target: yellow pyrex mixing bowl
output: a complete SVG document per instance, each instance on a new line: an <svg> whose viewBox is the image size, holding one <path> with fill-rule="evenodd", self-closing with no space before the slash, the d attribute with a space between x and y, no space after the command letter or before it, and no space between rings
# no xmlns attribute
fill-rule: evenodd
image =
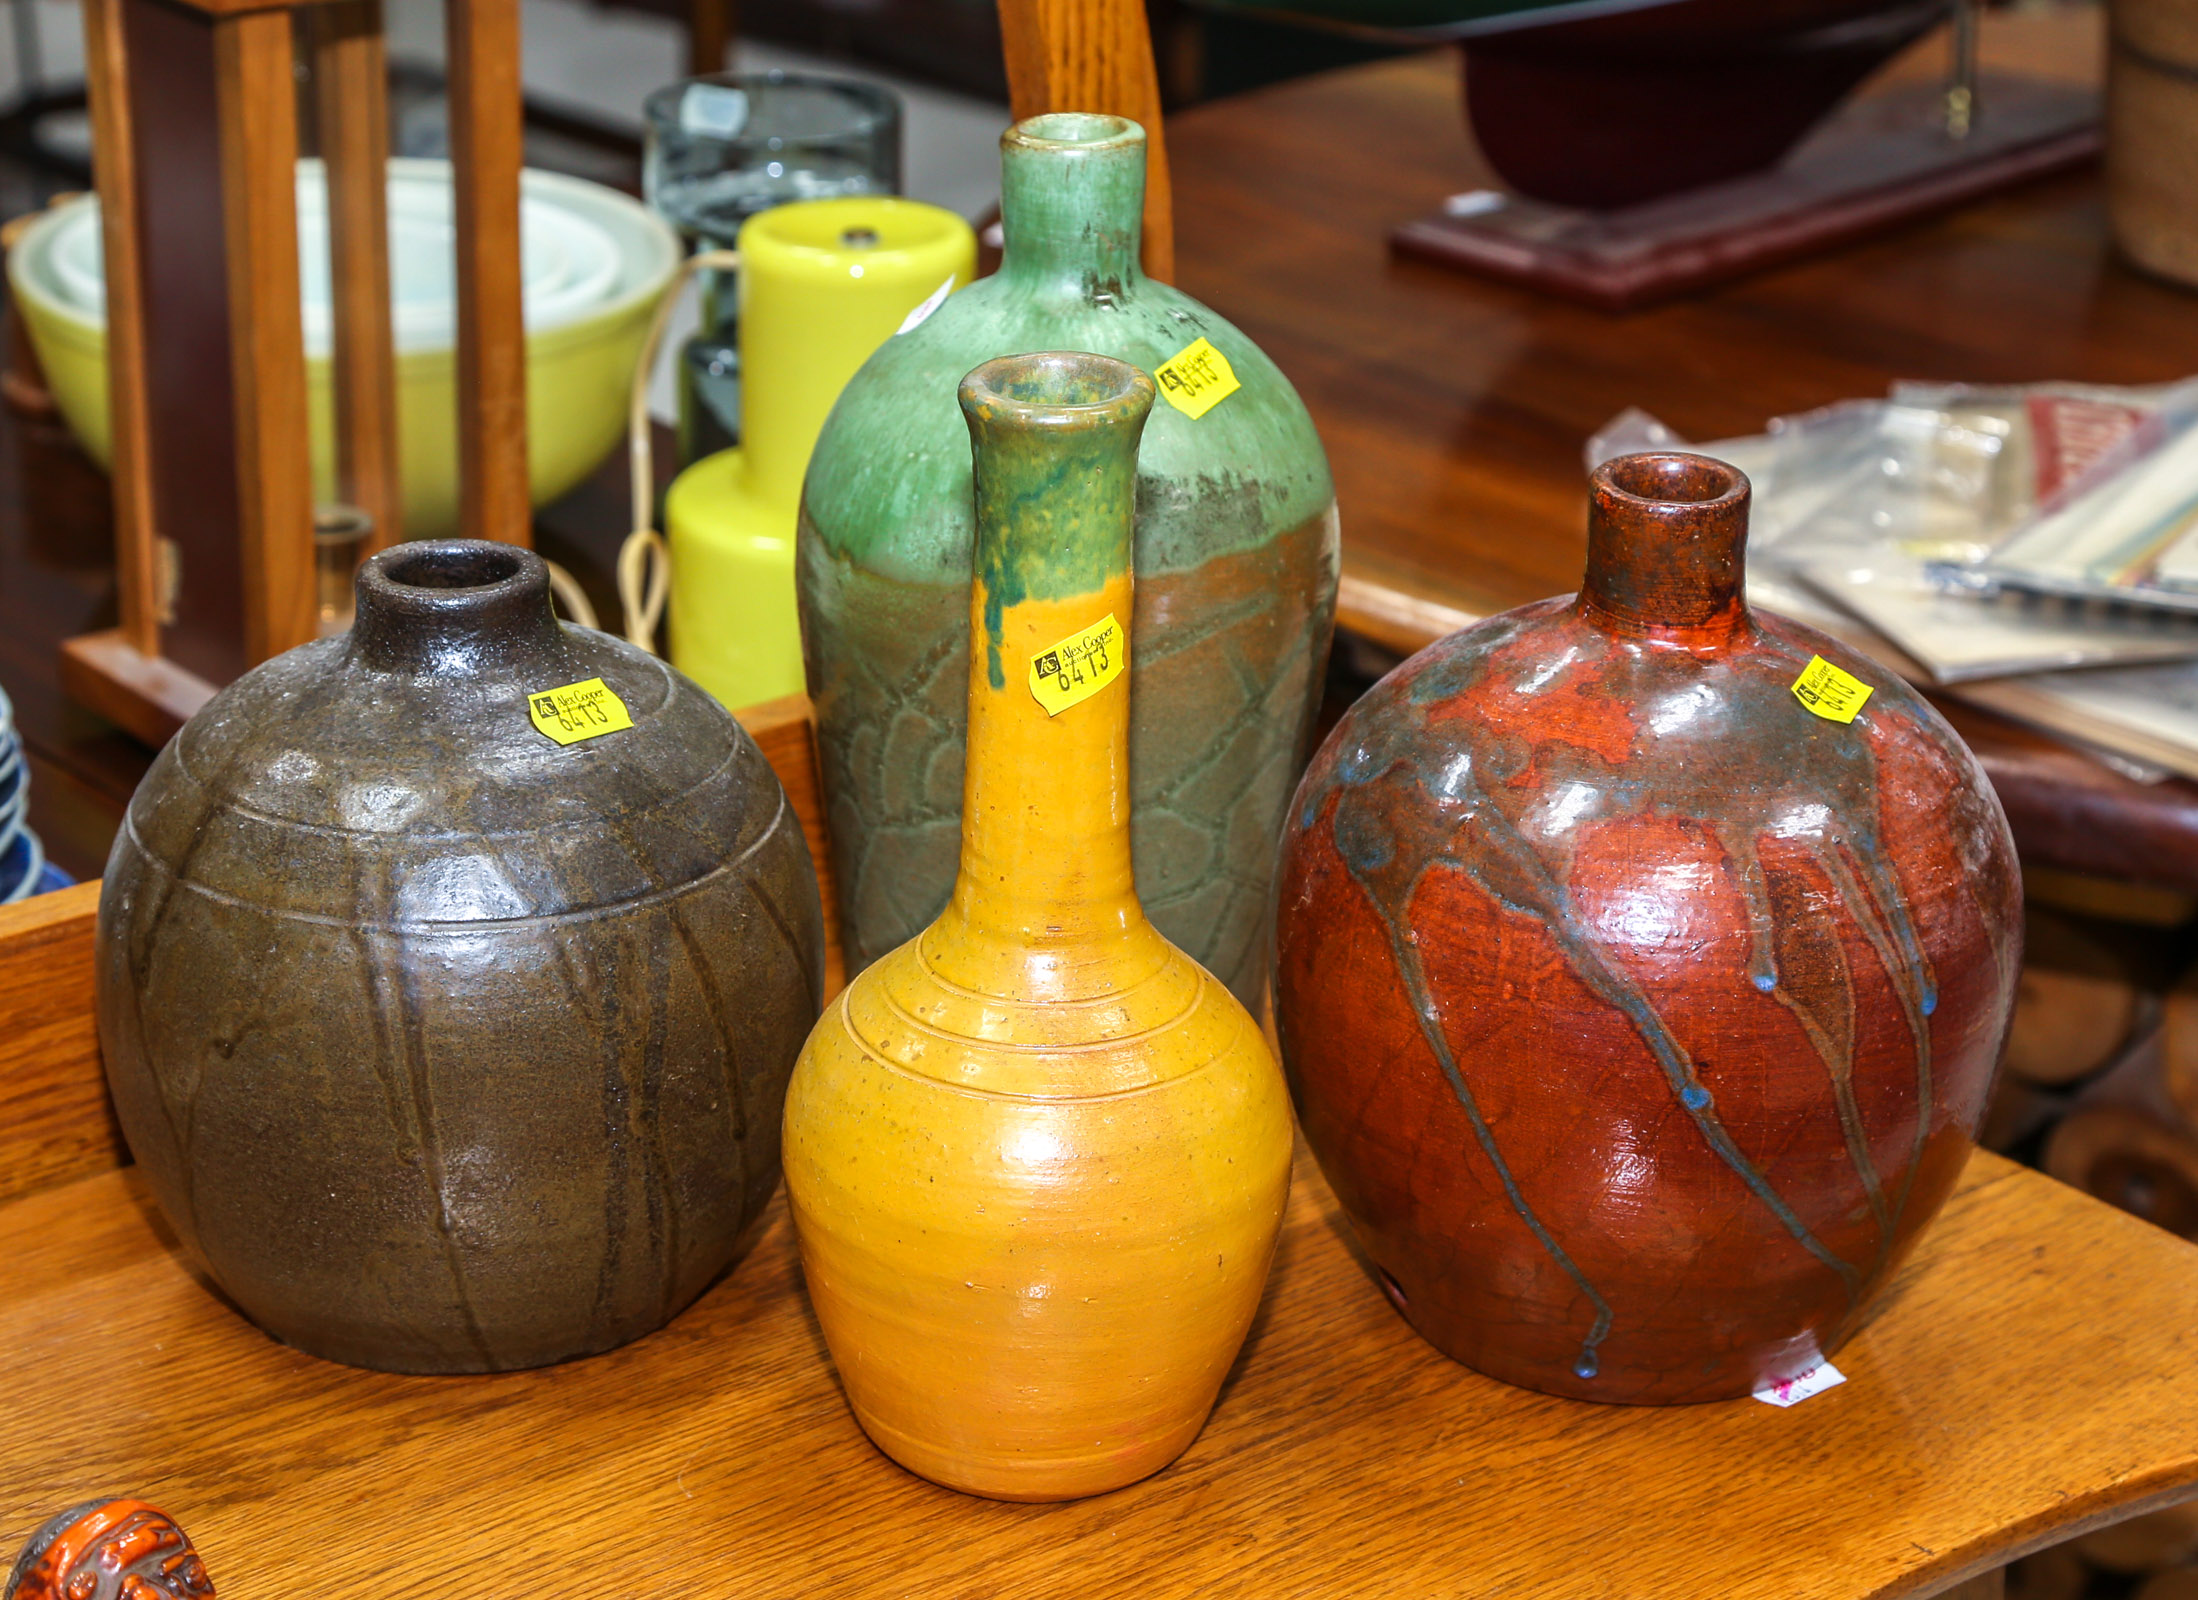
<svg viewBox="0 0 2198 1600"><path fill-rule="evenodd" d="M530 481L534 504L544 504L579 484L623 436L627 394L652 311L683 253L673 230L639 202L600 184L531 169L521 174ZM446 161L400 159L389 162L391 246L404 533L410 539L458 533L451 169ZM89 196L53 208L27 229L7 256L9 286L63 417L86 451L105 466L111 451L96 199ZM299 164L300 250L316 496L333 498L333 441L325 175L317 160Z"/></svg>

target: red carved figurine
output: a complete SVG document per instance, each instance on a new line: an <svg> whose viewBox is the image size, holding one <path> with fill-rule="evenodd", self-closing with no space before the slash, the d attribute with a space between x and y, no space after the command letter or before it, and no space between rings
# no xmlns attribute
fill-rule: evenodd
<svg viewBox="0 0 2198 1600"><path fill-rule="evenodd" d="M1304 1132L1399 1308L1436 1347L1493 1377L1560 1395L1644 1404L1734 1397L1811 1369L1838 1348L1949 1192L1970 1148L2004 1038L2019 962L2020 890L2007 823L1977 764L1950 727L1892 673L1819 633L1743 602L1748 483L1734 468L1699 456L1623 457L1595 473L1583 591L1494 617L1429 647L1390 675L1345 715L1303 779L1284 835L1278 918L1277 1022Z"/></svg>
<svg viewBox="0 0 2198 1600"><path fill-rule="evenodd" d="M214 1600L215 1590L193 1545L177 1524L162 1511L133 1498L88 1501L54 1517L34 1534L20 1555L0 1600Z"/></svg>

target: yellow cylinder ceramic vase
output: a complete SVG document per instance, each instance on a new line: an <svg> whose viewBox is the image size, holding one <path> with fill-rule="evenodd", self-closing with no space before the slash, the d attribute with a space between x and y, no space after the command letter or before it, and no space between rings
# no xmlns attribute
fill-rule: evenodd
<svg viewBox="0 0 2198 1600"><path fill-rule="evenodd" d="M1142 371L1100 356L1044 353L987 362L960 385L975 454L977 527L961 864L950 904L928 929L860 974L815 1028L795 1069L785 1115L785 1170L809 1292L854 1412L874 1442L907 1468L958 1490L1008 1500L1061 1500L1121 1487L1166 1466L1196 1438L1255 1314L1282 1219L1293 1142L1285 1088L1258 1026L1228 990L1152 928L1135 893L1129 845L1127 626L1136 448L1155 390Z"/></svg>
<svg viewBox="0 0 2198 1600"><path fill-rule="evenodd" d="M848 378L928 300L970 283L975 267L975 237L965 220L937 207L888 196L791 203L759 213L740 230L739 333L742 381L742 445L694 462L667 491L665 524L671 559L669 626L673 662L730 708L800 692L804 684L793 570L796 524L803 477L819 431Z"/></svg>

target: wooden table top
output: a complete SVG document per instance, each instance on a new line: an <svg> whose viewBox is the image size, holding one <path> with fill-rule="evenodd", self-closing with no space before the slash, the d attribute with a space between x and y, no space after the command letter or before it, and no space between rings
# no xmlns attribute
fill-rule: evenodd
<svg viewBox="0 0 2198 1600"><path fill-rule="evenodd" d="M1343 519L1343 625L1406 652L1476 617L1576 588L1584 556L1585 441L1626 406L1643 406L1690 440L1759 432L1771 417L1885 392L1891 380L2158 382L2198 373L2198 296L2139 277L2112 256L2096 172L2046 180L1880 238L1659 307L1617 316L1389 253L1387 233L1455 193L1495 184L1465 132L1454 57L1441 51L1281 84L1184 113L1169 124L1181 285L1240 324L1298 385L1327 444ZM2007 801L2026 860L2198 889L2198 784L2137 784L1986 712L1956 715ZM1990 16L1983 36L1986 63L2086 80L2101 71L2099 13L2081 5L2056 13ZM1892 70L1909 76L1943 70L1944 41L1928 41Z"/></svg>
<svg viewBox="0 0 2198 1600"><path fill-rule="evenodd" d="M270 1343L187 1269L131 1170L84 1178L0 1209L0 1531L11 1549L44 1517L97 1491L150 1498L191 1531L225 1597L350 1595L382 1600L509 1600L540 1587L642 1600L734 1595L1273 1597L1519 1596L1519 1600L1841 1600L1924 1593L2081 1527L2189 1493L2198 1473L2198 1250L2026 1170L1982 1153L1875 1320L1837 1359L1849 1381L1786 1410L1748 1400L1665 1410L1593 1406L1510 1390L1437 1356L1392 1312L1351 1250L1328 1188L1302 1161L1269 1299L1210 1426L1179 1464L1131 1490L1040 1509L969 1500L911 1477L873 1449L850 1417L804 1296L781 1199L747 1259L671 1328L614 1354L535 1373L468 1379L403 1378L344 1369Z"/></svg>
<svg viewBox="0 0 2198 1600"><path fill-rule="evenodd" d="M1785 1410L1750 1400L1655 1410L1540 1397L1481 1377L1435 1353L1391 1309L1352 1246L1329 1189L1302 1155L1268 1297L1208 1428L1180 1462L1138 1486L1077 1504L1028 1508L967 1499L913 1478L871 1447L848 1412L805 1297L781 1200L734 1271L668 1328L619 1352L538 1372L479 1378L406 1378L342 1368L271 1343L191 1271L121 1153L103 1098L91 1012L93 884L0 912L0 1561L45 1518L96 1493L146 1497L181 1520L231 1599L508 1600L540 1590L643 1600L793 1597L1366 1600L1846 1600L1933 1593L2034 1547L2198 1492L2198 1249L2027 1169L1981 1152L1862 1332L1836 1358L1848 1381ZM815 787L805 738L766 743L797 801Z"/></svg>

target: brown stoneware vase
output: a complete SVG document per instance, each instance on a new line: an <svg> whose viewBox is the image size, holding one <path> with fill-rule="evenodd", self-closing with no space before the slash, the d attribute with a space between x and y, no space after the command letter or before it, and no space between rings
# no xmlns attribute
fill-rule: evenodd
<svg viewBox="0 0 2198 1600"><path fill-rule="evenodd" d="M164 750L136 794L108 865L99 914L99 1021L107 1075L129 1144L165 1214L237 1306L275 1336L319 1356L392 1371L463 1372L529 1367L606 1349L661 1326L727 1267L776 1185L784 1085L820 1002L823 918L808 848L771 768L734 721L686 677L618 640L555 620L540 559L505 544L454 542L396 546L362 568L354 629L267 662L215 697Z"/></svg>
<svg viewBox="0 0 2198 1600"><path fill-rule="evenodd" d="M1671 453L1620 458L1594 474L1584 589L1495 617L1429 647L1387 677L1343 718L1301 782L1284 835L1279 890L1277 1017L1302 1128L1398 1307L1437 1348L1496 1378L1565 1396L1644 1404L1731 1398L1811 1369L1838 1349L1948 1193L1967 1156L2003 1043L2019 963L2020 893L2009 829L1979 767L1947 723L1891 673L1815 631L1743 603L1747 480L1722 462Z"/></svg>

